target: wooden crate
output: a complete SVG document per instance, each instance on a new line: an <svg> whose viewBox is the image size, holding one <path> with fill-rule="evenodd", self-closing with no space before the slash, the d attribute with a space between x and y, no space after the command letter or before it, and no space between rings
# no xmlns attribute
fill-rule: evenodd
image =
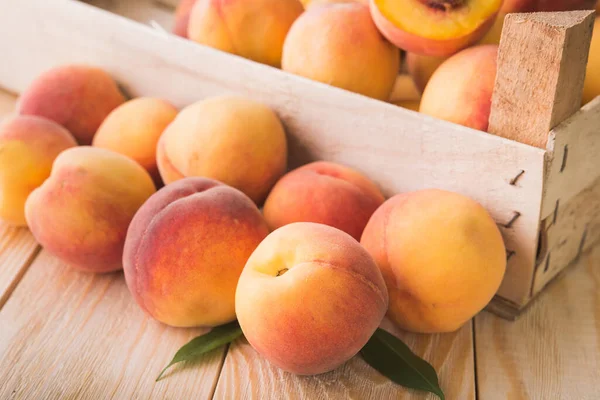
<svg viewBox="0 0 600 400"><path fill-rule="evenodd" d="M436 119L389 104L306 79L200 45L169 34L173 10L163 3L129 0L92 0L92 5L73 0L24 0L5 4L0 15L0 46L5 57L0 65L0 86L18 94L41 72L53 66L68 63L90 63L103 68L115 77L131 96L160 96L181 107L206 97L228 93L249 96L274 108L285 124L290 144L290 168L318 159L339 162L358 169L376 181L386 195L432 187L461 192L483 204L498 223L506 243L508 266L504 281L489 308L504 317L514 317L560 272L600 240L600 97L579 109L594 12L515 14L507 18L500 47L498 71L490 121L492 135ZM525 135L524 144L510 139L517 132Z"/></svg>

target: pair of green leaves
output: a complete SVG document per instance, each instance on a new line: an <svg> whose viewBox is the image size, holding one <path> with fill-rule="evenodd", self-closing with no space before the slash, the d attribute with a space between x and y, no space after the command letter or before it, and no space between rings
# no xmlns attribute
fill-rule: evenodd
<svg viewBox="0 0 600 400"><path fill-rule="evenodd" d="M413 353L401 340L382 329L377 329L365 346L361 349L360 353L365 361L375 369L394 382L405 387L435 393L442 400L446 399L439 385L438 378L435 370L431 365ZM207 334L197 337L179 349L172 360L161 372L156 380L160 379L168 368L177 363L194 359L201 355L233 341L242 335L242 331L238 323L234 322L214 328Z"/></svg>

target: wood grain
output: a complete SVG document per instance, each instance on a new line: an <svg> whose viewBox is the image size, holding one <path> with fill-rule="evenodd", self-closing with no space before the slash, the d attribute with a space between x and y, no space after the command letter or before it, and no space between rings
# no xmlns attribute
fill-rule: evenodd
<svg viewBox="0 0 600 400"><path fill-rule="evenodd" d="M39 248L34 238L26 228L18 228L12 227L0 221L0 310L8 298L37 253ZM6 117L14 111L16 96L0 89L0 123Z"/></svg>
<svg viewBox="0 0 600 400"><path fill-rule="evenodd" d="M478 388L479 398L487 400L541 400L552 399L597 400L600 383L600 297L600 249L596 248L581 259L577 265L552 283L532 304L530 308L515 322L509 322L485 313L478 316L475 323Z"/></svg>
<svg viewBox="0 0 600 400"><path fill-rule="evenodd" d="M312 400L331 399L438 399L435 396L407 389L393 383L373 369L358 356L332 372L312 377L303 377L287 373L272 365L256 353L246 340L240 340L230 347L215 393L215 399L271 399L282 398L284 393L286 399L308 399ZM386 321L382 326L399 337L417 354L429 361L439 373L441 386L448 399L475 400L475 392L472 335L471 323L467 324L455 333L432 335L417 335L399 331Z"/></svg>
<svg viewBox="0 0 600 400"><path fill-rule="evenodd" d="M291 168L315 159L338 162L357 169L373 179L387 195L425 188L435 187L463 193L482 203L500 225L504 225L519 213L518 221L502 231L508 247L513 252L504 283L499 294L518 303L530 292L542 186L544 150L535 148L436 119L389 104L306 79L194 43L71 0L26 0L15 6L7 5L0 14L0 25L19 37L20 45L15 47L8 37L0 36L0 45L11 49L10 66L0 62L0 83L17 92L25 88L35 76L49 67L70 62L86 62L102 67L118 79L132 96L161 96L180 107L210 96L229 94L243 95L265 103L272 107L283 120L288 134ZM510 184L518 174L518 182ZM99 34L98 27L102 27L103 36Z"/></svg>
<svg viewBox="0 0 600 400"><path fill-rule="evenodd" d="M121 273L94 275L77 272L63 265L43 250L0 312L0 399L148 399L211 399L222 364L224 349L218 349L206 355L191 368L174 367L158 384L153 381L170 360L178 348L203 331L199 329L173 329L148 318L134 302L127 289Z"/></svg>
<svg viewBox="0 0 600 400"><path fill-rule="evenodd" d="M600 174L600 129L600 97L587 104L578 112L551 132L548 143L547 164L541 215L542 219L543 251L538 258L532 294L536 294L555 276L564 268L571 264L582 252L588 250L600 240Z"/></svg>
<svg viewBox="0 0 600 400"><path fill-rule="evenodd" d="M545 149L549 131L577 111L580 105L595 12L588 10L557 13L540 13L508 14L504 21L498 56L498 67L492 102L488 131L493 134Z"/></svg>

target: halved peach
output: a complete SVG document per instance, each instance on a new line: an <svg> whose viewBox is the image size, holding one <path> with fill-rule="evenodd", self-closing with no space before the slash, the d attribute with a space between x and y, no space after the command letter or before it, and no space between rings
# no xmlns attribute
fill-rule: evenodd
<svg viewBox="0 0 600 400"><path fill-rule="evenodd" d="M390 42L407 51L420 54L441 57L450 55L476 42L490 29L501 6L503 0L371 0L370 5L373 19L381 32Z"/></svg>

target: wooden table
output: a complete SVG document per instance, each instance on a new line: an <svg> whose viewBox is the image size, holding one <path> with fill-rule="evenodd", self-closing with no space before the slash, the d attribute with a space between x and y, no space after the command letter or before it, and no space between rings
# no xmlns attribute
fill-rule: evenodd
<svg viewBox="0 0 600 400"><path fill-rule="evenodd" d="M0 224L0 399L228 399L248 398L265 399L433 399L434 396L407 390L390 382L357 357L333 372L314 377L299 377L280 371L258 356L245 340L239 340L227 348L217 349L193 363L176 366L157 384L154 379L180 346L203 331L199 329L174 329L161 324L146 316L134 302L127 289L122 273L91 275L70 269L41 249L27 229L16 229ZM440 374L441 385L448 399L560 399L587 400L600 399L600 248L585 255L550 286L516 322L508 322L484 311L454 334L416 335L395 331L415 352L429 361ZM10 113L14 107L15 97L0 91L0 116Z"/></svg>

